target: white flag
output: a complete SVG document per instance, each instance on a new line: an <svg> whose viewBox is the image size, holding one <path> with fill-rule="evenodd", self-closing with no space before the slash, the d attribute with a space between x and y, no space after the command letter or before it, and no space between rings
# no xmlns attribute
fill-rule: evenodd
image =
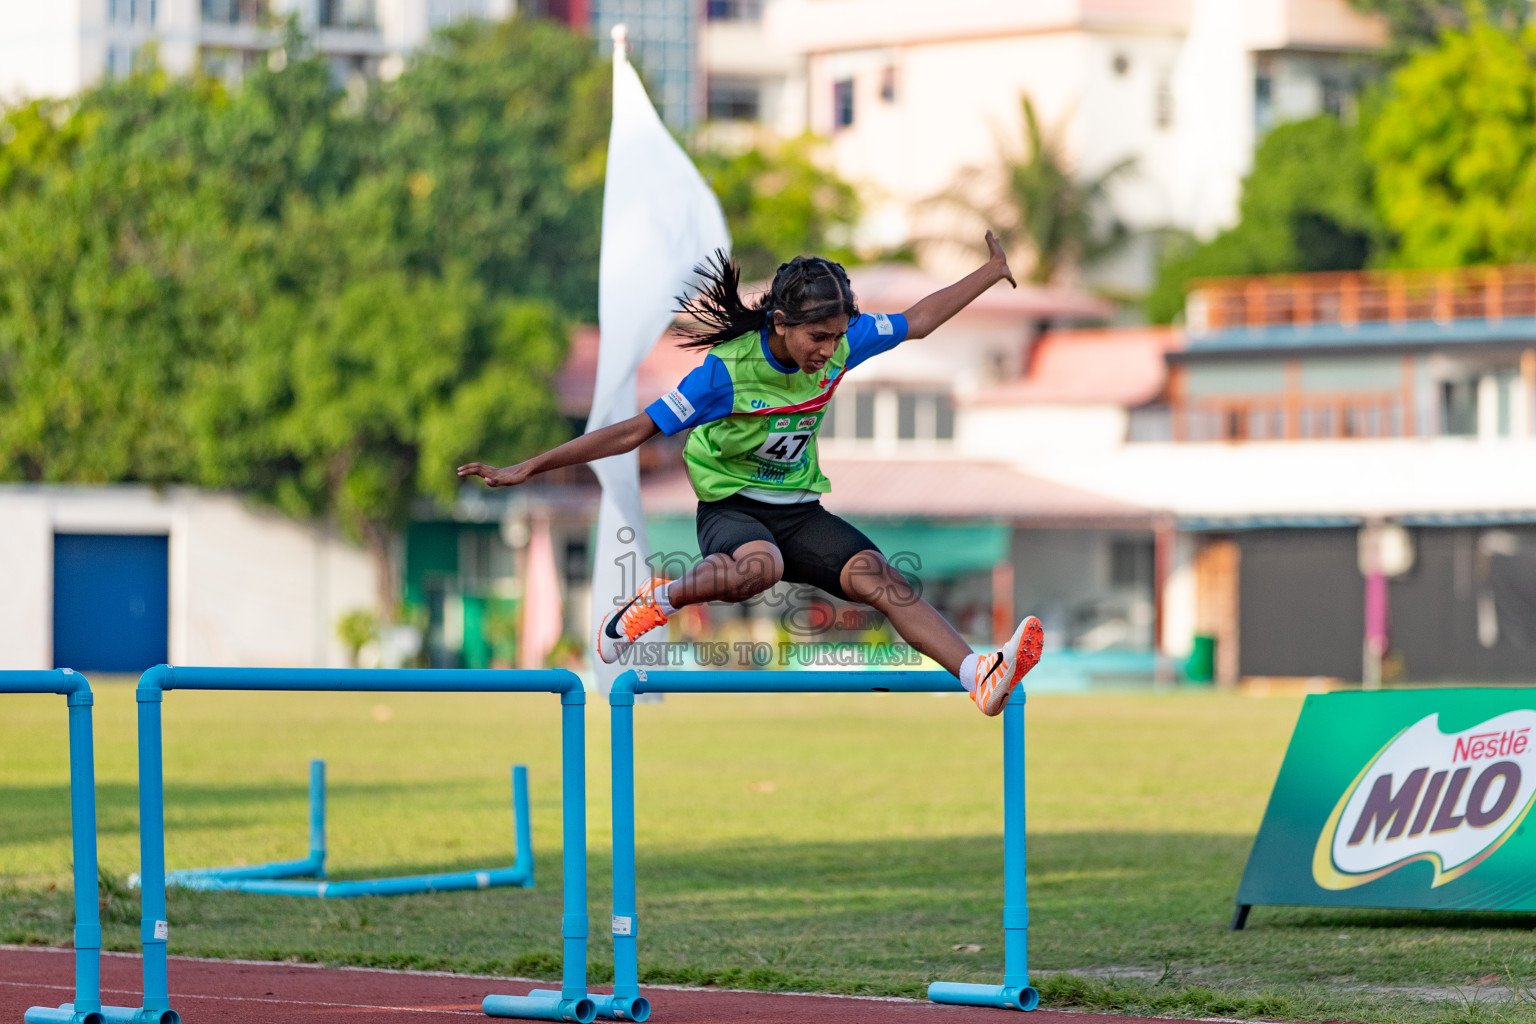
<svg viewBox="0 0 1536 1024"><path fill-rule="evenodd" d="M600 351L588 432L628 419L637 413L636 378L637 368L672 321L675 298L693 282L692 269L716 249L729 249L729 234L717 199L657 116L634 69L625 58L622 28L615 28L613 104L603 209L599 296ZM591 463L602 486L592 584L593 661L600 690L606 693L624 665L604 665L595 655L595 630L605 615L628 600L648 574L649 549L640 494L637 454L633 452Z"/></svg>

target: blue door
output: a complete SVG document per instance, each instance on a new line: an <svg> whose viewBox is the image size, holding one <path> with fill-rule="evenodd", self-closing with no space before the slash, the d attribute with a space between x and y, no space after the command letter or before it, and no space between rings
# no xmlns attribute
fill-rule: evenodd
<svg viewBox="0 0 1536 1024"><path fill-rule="evenodd" d="M168 540L167 536L60 534L54 536L53 665L86 671L137 673L168 660Z"/></svg>

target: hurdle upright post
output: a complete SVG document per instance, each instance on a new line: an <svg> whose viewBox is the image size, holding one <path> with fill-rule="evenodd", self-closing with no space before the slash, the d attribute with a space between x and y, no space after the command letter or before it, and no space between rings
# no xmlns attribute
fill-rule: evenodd
<svg viewBox="0 0 1536 1024"><path fill-rule="evenodd" d="M99 919L98 866L92 709L94 698L87 684L67 695L69 738L72 835L75 883L74 903L75 907L74 945L76 950L76 995L74 1010L78 1016L101 1012L100 987L100 952L102 944L102 930Z"/></svg>
<svg viewBox="0 0 1536 1024"><path fill-rule="evenodd" d="M323 759L315 758L310 763L309 807L310 811L310 860L315 866L314 878L325 879L326 841L326 764Z"/></svg>
<svg viewBox="0 0 1536 1024"><path fill-rule="evenodd" d="M170 1007L168 968L169 925L166 904L162 711L164 683L169 682L169 668L161 664L142 674L135 692L137 705L140 826L140 881L142 904L141 941L143 960L143 1007L132 1021L147 1024L180 1024L180 1015Z"/></svg>
<svg viewBox="0 0 1536 1024"><path fill-rule="evenodd" d="M101 1024L105 1020L100 995L100 954L102 942L97 886L98 867L92 708L94 699L87 677L68 668L48 671L0 671L0 693L61 695L67 698L74 903L75 1001L56 1007L31 1006L23 1013L26 1024Z"/></svg>
<svg viewBox="0 0 1536 1024"><path fill-rule="evenodd" d="M638 970L636 891L633 721L634 695L632 687L617 682L609 695L611 726L611 778L613 829L612 844L613 907L611 928L614 953L614 982L612 995L595 997L598 1015L613 1020L647 1021L651 1011L649 1001L639 994Z"/></svg>

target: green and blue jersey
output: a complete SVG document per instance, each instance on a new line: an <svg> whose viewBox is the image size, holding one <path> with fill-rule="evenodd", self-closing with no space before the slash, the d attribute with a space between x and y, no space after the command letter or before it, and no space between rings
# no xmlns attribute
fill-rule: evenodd
<svg viewBox="0 0 1536 1024"><path fill-rule="evenodd" d="M903 315L861 314L851 324L820 373L806 374L793 365L782 365L769 350L767 330L747 334L712 347L704 361L677 386L645 409L661 431L670 436L695 427L684 448L684 461L693 487L700 500L714 501L736 494L776 503L812 500L831 489L817 459L817 434L826 409L847 371L904 341L909 327Z"/></svg>

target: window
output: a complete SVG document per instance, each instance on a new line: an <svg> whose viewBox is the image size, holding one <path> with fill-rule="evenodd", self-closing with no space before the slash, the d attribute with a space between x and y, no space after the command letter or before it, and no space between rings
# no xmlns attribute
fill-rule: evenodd
<svg viewBox="0 0 1536 1024"><path fill-rule="evenodd" d="M1267 71L1262 71L1255 77L1254 90L1255 104L1254 108L1255 126L1259 134L1265 133L1272 127L1274 119L1273 102L1273 81Z"/></svg>
<svg viewBox="0 0 1536 1024"><path fill-rule="evenodd" d="M854 438L860 440L873 440L875 433L875 405L876 393L871 390L859 390L855 395Z"/></svg>
<svg viewBox="0 0 1536 1024"><path fill-rule="evenodd" d="M252 24L260 22L266 14L267 0L201 0L203 21L224 24ZM120 4L128 0L119 0Z"/></svg>
<svg viewBox="0 0 1536 1024"><path fill-rule="evenodd" d="M1172 127L1174 120L1174 96L1171 78L1165 74L1159 78L1154 97L1154 119L1156 127L1160 129L1166 129Z"/></svg>
<svg viewBox="0 0 1536 1024"><path fill-rule="evenodd" d="M758 21L762 19L763 5L762 0L708 0L706 11L708 20L735 21Z"/></svg>
<svg viewBox="0 0 1536 1024"><path fill-rule="evenodd" d="M893 66L887 66L882 73L880 95L882 100L887 103L895 103L897 96L897 69Z"/></svg>
<svg viewBox="0 0 1536 1024"><path fill-rule="evenodd" d="M854 108L854 80L850 78L836 81L833 88L834 129L853 126L855 113Z"/></svg>
<svg viewBox="0 0 1536 1024"><path fill-rule="evenodd" d="M568 587L584 586L588 583L591 570L589 563L589 554L587 542L578 538L566 542L564 548L565 576Z"/></svg>
<svg viewBox="0 0 1536 1024"><path fill-rule="evenodd" d="M917 410L919 395L907 392L898 395L897 437L901 440L914 440L917 436Z"/></svg>
<svg viewBox="0 0 1536 1024"><path fill-rule="evenodd" d="M1116 539L1111 542L1110 555L1110 582L1115 587L1144 587L1150 585L1153 579L1154 557L1153 545L1150 540L1132 539Z"/></svg>
<svg viewBox="0 0 1536 1024"><path fill-rule="evenodd" d="M757 82L749 79L732 79L711 77L708 88L708 117L712 120L757 120L760 115L760 90Z"/></svg>
<svg viewBox="0 0 1536 1024"><path fill-rule="evenodd" d="M1441 399L1441 414L1442 434L1449 436L1476 436L1478 423L1477 380L1443 381Z"/></svg>
<svg viewBox="0 0 1536 1024"><path fill-rule="evenodd" d="M320 23L321 27L352 30L365 30L374 28L376 24L373 0L320 0ZM461 20L473 13L462 4L446 4L439 2L429 5L428 15L429 25L435 27Z"/></svg>
<svg viewBox="0 0 1536 1024"><path fill-rule="evenodd" d="M1336 118L1342 117L1344 112L1345 98L1345 91L1341 83L1331 76L1322 78L1321 85L1321 106L1326 113Z"/></svg>
<svg viewBox="0 0 1536 1024"><path fill-rule="evenodd" d="M949 440L953 438L954 417L952 397L946 392L903 391L897 394L897 439L909 441Z"/></svg>

